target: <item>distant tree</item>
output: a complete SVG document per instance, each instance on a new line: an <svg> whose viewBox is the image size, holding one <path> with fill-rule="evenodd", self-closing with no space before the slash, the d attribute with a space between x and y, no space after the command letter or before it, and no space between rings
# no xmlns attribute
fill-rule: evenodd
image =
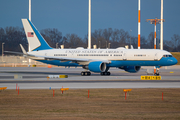
<svg viewBox="0 0 180 120"><path fill-rule="evenodd" d="M141 46L141 49L145 49L149 48L148 43L144 36L142 36L141 39L141 44L140 42Z"/></svg>
<svg viewBox="0 0 180 120"><path fill-rule="evenodd" d="M0 41L1 45L4 41L5 44L4 45L4 50L7 51L12 51L21 52L21 47L20 49L19 44L22 44L27 51L27 40L23 29L18 27L6 27L5 29L1 28L0 29ZM2 47L0 44L0 51L2 51Z"/></svg>
<svg viewBox="0 0 180 120"><path fill-rule="evenodd" d="M75 34L67 34L66 37L65 36L67 43L68 41L67 46L69 46L71 48L75 48L84 46L84 43L80 37L79 37Z"/></svg>
<svg viewBox="0 0 180 120"><path fill-rule="evenodd" d="M41 30L41 33L50 46L55 48L56 47L56 43L60 44L59 45L63 44L62 33L57 30L59 29L52 28L54 29L47 28L49 29L45 29Z"/></svg>
<svg viewBox="0 0 180 120"><path fill-rule="evenodd" d="M70 46L67 46L68 44L67 38L64 36L63 39L63 43L61 44L65 45L63 46L67 48L68 47Z"/></svg>
<svg viewBox="0 0 180 120"><path fill-rule="evenodd" d="M119 46L123 46L127 45L127 43L129 39L129 33L124 31L122 28L119 32L120 39L119 44L120 42Z"/></svg>
<svg viewBox="0 0 180 120"><path fill-rule="evenodd" d="M173 45L174 47L173 52L178 51L178 47L180 42L180 36L178 34L174 34L173 37L171 37L172 44L175 44Z"/></svg>
<svg viewBox="0 0 180 120"><path fill-rule="evenodd" d="M112 48L116 48L119 47L118 43L120 39L119 33L121 32L117 29L114 29L112 34L111 37L112 38L111 42L111 46Z"/></svg>
<svg viewBox="0 0 180 120"><path fill-rule="evenodd" d="M123 47L126 45L130 45L130 37L129 32L125 31L122 29L115 29L110 28L106 29L98 29L91 33L91 42L92 46L96 44L98 48L104 48L108 47L108 44L111 43L111 48L114 48ZM74 34L67 34L64 36L62 36L62 33L56 29L51 29L50 28L41 30L42 35L50 46L55 48L57 43L58 43L58 47L63 44L66 48L73 48L82 47L87 48L88 44L88 35L85 35L84 39L80 38L78 35ZM28 45L25 33L24 32L23 28L15 27L10 26L12 27L0 28L0 53L1 55L2 45L3 41L5 43L4 48L4 50L8 51L12 51L21 52L21 50L19 46L19 44L21 44L25 47L26 51L28 49ZM168 51L180 51L180 37L178 34L174 34L171 38L171 41L168 41L164 40L164 49ZM146 38L142 36L141 39L141 47L142 49L147 48L153 49L154 47L154 34L155 33L151 32L148 37L146 40ZM134 36L131 36L131 46L132 44L135 49L139 46L137 46L138 42L138 38Z"/></svg>
<svg viewBox="0 0 180 120"><path fill-rule="evenodd" d="M171 52L173 51L174 47L174 43L172 41L164 40L164 42L163 49L168 51Z"/></svg>
<svg viewBox="0 0 180 120"><path fill-rule="evenodd" d="M132 36L131 38L131 42L133 46L134 49L137 49L138 47L138 37L136 37Z"/></svg>
<svg viewBox="0 0 180 120"><path fill-rule="evenodd" d="M147 43L147 48L152 49L154 49L154 34L155 33L151 32L148 37L147 41L148 45Z"/></svg>
<svg viewBox="0 0 180 120"><path fill-rule="evenodd" d="M99 47L102 48L106 48L106 42L105 38L103 34L103 30L101 29L97 29L99 30L96 30L91 34L92 38L91 37L92 45L98 45L98 49Z"/></svg>
<svg viewBox="0 0 180 120"><path fill-rule="evenodd" d="M177 47L177 52L180 52L180 43Z"/></svg>
<svg viewBox="0 0 180 120"><path fill-rule="evenodd" d="M109 42L112 34L113 32L112 28L107 28L109 29L104 29L103 31L103 35L105 39L105 40Z"/></svg>
<svg viewBox="0 0 180 120"><path fill-rule="evenodd" d="M4 42L3 39L4 41L5 34L5 30L2 28L0 28L0 41L3 42Z"/></svg>

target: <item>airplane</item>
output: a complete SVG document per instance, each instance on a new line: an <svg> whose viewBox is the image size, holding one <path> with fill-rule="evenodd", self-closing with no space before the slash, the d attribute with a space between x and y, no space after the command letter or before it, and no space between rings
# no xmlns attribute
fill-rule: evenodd
<svg viewBox="0 0 180 120"><path fill-rule="evenodd" d="M30 49L29 53L25 51L22 45L20 45L24 55L30 58L31 59L44 63L59 66L71 67L72 66L77 67L79 66L86 70L82 71L81 74L83 76L90 76L92 72L99 73L102 75L110 75L109 68L114 67L125 70L126 71L131 73L135 73L139 71L142 65L143 66L156 66L157 71L156 75L159 75L159 70L157 69L163 66L169 66L177 64L178 61L172 55L172 54L164 50L154 49L127 49L120 47L116 49L85 49L81 47L79 47L75 49L56 49L49 46L48 44L30 20L26 19L22 19L22 21L26 36L29 44Z"/></svg>

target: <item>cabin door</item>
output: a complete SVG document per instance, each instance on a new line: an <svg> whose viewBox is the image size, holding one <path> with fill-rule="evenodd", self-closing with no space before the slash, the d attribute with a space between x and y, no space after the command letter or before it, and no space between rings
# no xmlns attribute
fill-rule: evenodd
<svg viewBox="0 0 180 120"><path fill-rule="evenodd" d="M127 57L125 51L123 54L123 60L127 60Z"/></svg>
<svg viewBox="0 0 180 120"><path fill-rule="evenodd" d="M158 56L156 52L154 59L156 62L158 60Z"/></svg>

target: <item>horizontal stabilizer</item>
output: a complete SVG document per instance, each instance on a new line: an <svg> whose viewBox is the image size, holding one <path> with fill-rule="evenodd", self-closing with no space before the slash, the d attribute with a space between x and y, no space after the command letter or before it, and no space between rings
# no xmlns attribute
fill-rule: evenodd
<svg viewBox="0 0 180 120"><path fill-rule="evenodd" d="M25 55L23 53L19 52L7 51L3 51L6 53L16 54L21 55Z"/></svg>
<svg viewBox="0 0 180 120"><path fill-rule="evenodd" d="M3 51L6 53L19 55L24 55L26 57L34 57L34 55L30 54L25 53L27 54L25 54L21 52L8 51Z"/></svg>
<svg viewBox="0 0 180 120"><path fill-rule="evenodd" d="M23 53L23 54L27 55L27 53L22 45L20 44L21 49Z"/></svg>

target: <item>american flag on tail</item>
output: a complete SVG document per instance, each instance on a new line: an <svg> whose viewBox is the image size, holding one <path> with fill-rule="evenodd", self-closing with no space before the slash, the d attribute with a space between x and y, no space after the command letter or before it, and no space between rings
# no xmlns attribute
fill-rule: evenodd
<svg viewBox="0 0 180 120"><path fill-rule="evenodd" d="M28 32L27 35L29 37L34 37L34 33L32 32Z"/></svg>

